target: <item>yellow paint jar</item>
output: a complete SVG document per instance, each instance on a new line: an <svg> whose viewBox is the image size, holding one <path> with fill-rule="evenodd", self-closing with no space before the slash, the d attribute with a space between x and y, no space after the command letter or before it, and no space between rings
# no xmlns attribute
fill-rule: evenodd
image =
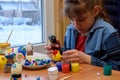
<svg viewBox="0 0 120 80"><path fill-rule="evenodd" d="M71 71L74 72L78 72L80 67L79 63L71 63Z"/></svg>

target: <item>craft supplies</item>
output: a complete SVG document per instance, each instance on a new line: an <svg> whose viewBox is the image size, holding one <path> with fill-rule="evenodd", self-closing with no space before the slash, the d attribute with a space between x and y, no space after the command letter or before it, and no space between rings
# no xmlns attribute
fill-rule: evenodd
<svg viewBox="0 0 120 80"><path fill-rule="evenodd" d="M13 31L12 29L11 31L6 42L7 44L9 40Z"/></svg>
<svg viewBox="0 0 120 80"><path fill-rule="evenodd" d="M62 62L58 62L57 61L56 66L58 69L58 71L62 71Z"/></svg>
<svg viewBox="0 0 120 80"><path fill-rule="evenodd" d="M58 71L57 67L50 67L49 69L48 67L48 72L49 80L57 80L58 78Z"/></svg>
<svg viewBox="0 0 120 80"><path fill-rule="evenodd" d="M13 78L20 78L21 76L22 69L22 65L19 63L14 63L11 68L11 74Z"/></svg>
<svg viewBox="0 0 120 80"><path fill-rule="evenodd" d="M63 63L62 66L62 72L64 73L68 73L70 71L70 67L69 63Z"/></svg>
<svg viewBox="0 0 120 80"><path fill-rule="evenodd" d="M104 65L103 68L103 73L105 76L109 76L112 75L112 66L110 65Z"/></svg>
<svg viewBox="0 0 120 80"><path fill-rule="evenodd" d="M71 63L71 71L74 72L78 72L79 71L79 67L80 67L79 63Z"/></svg>
<svg viewBox="0 0 120 80"><path fill-rule="evenodd" d="M6 60L5 56L0 56L0 69L4 70L2 69L4 69L4 66L7 62L7 58Z"/></svg>
<svg viewBox="0 0 120 80"><path fill-rule="evenodd" d="M61 59L61 54L59 50L53 50L52 57L53 60L56 61L60 61Z"/></svg>

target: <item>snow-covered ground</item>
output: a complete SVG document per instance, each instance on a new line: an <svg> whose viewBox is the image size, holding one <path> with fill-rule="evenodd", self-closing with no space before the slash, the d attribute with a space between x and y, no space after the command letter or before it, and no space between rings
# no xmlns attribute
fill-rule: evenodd
<svg viewBox="0 0 120 80"><path fill-rule="evenodd" d="M0 25L0 42L6 42L11 31L12 30L13 30L12 34L8 42L12 43L11 44L11 46L25 45L29 42L34 43L38 43L42 42L42 27L39 25L33 25L35 26L31 25L33 26L24 24L22 25L8 25L6 26Z"/></svg>
<svg viewBox="0 0 120 80"><path fill-rule="evenodd" d="M24 17L20 17L22 12L19 14L15 13L16 9L20 8L20 10L21 12L21 9L26 11L26 10L30 9L30 11L33 10L33 12L36 8L34 3L33 5L33 1L35 0L0 0L1 2L1 7L0 22L0 42L6 42L8 38L11 31L12 30L13 30L12 34L8 42L11 43L11 46L25 45L29 42L34 43L38 43L42 42L42 27L40 23L41 23L40 20L37 20L36 23L34 23L33 16ZM20 7L18 6L20 5L22 4L22 6ZM17 3L12 3L12 2L16 2ZM11 11L11 10L15 10L12 12ZM32 13L28 14L28 15L32 15L30 14ZM41 2L38 0L37 0L37 1ZM36 17L38 17L37 14ZM23 13L22 15L24 15ZM34 13L33 15L35 15ZM25 2L27 3L24 3ZM37 3L36 4L37 6ZM41 3L40 4L41 6Z"/></svg>

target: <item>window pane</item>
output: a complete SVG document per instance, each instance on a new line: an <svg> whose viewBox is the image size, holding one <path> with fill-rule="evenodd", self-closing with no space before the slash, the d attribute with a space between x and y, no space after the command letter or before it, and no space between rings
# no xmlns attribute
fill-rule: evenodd
<svg viewBox="0 0 120 80"><path fill-rule="evenodd" d="M29 42L33 43L35 44L44 42L43 39L44 41L43 35L44 31L42 30L44 30L43 23L44 22L43 15L42 15L44 11L42 2L43 1L45 0L0 0L0 42L6 42L11 31L12 30L13 30L12 34L8 42L10 42L12 47L16 46L25 45Z"/></svg>

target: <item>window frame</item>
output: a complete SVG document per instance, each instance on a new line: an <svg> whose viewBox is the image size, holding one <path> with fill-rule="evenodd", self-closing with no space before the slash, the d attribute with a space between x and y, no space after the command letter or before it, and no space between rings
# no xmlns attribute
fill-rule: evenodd
<svg viewBox="0 0 120 80"><path fill-rule="evenodd" d="M33 45L33 51L35 52L46 53L46 50L44 48L45 45L47 45L49 41L48 40L48 36L54 34L54 0L45 0L43 1L44 5L44 26L43 24L44 28L43 27L44 34L43 35L44 39L44 43L37 44Z"/></svg>

